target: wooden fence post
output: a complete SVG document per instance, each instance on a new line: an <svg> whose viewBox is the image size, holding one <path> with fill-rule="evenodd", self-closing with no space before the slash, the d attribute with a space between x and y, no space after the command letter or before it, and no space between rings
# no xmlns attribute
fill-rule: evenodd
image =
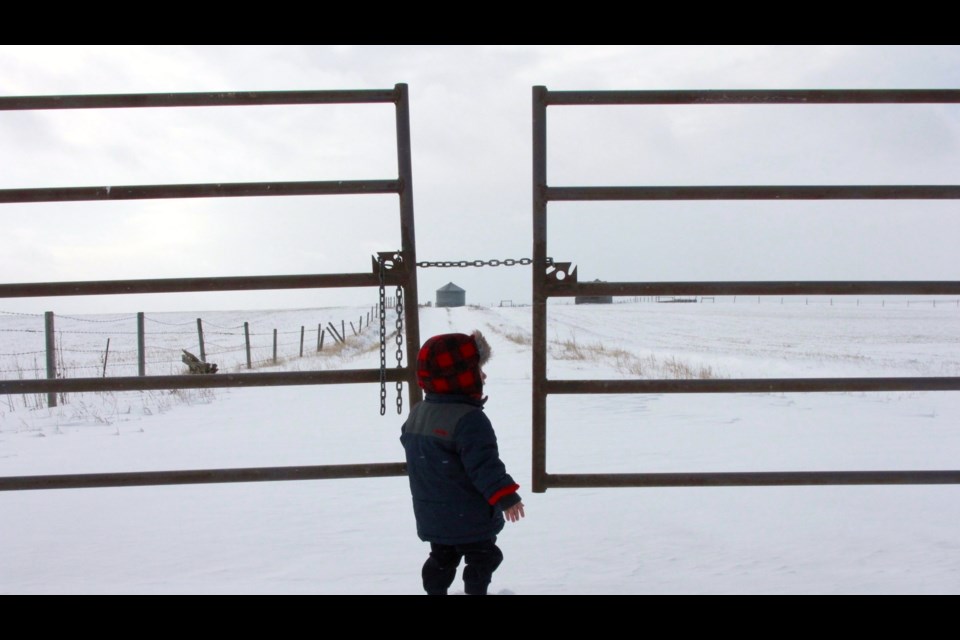
<svg viewBox="0 0 960 640"><path fill-rule="evenodd" d="M358 335L358 333L352 322L352 321L349 323L354 336Z"/></svg>
<svg viewBox="0 0 960 640"><path fill-rule="evenodd" d="M45 312L45 338L47 379L56 379L55 335L54 334L54 312ZM48 407L57 407L57 398L55 392L49 392L47 396Z"/></svg>
<svg viewBox="0 0 960 640"><path fill-rule="evenodd" d="M249 322L244 322L244 326L245 342L246 352L247 368L252 370L250 339L249 326Z"/></svg>
<svg viewBox="0 0 960 640"><path fill-rule="evenodd" d="M276 364L277 362L277 353L278 333L276 327L273 331L273 363Z"/></svg>
<svg viewBox="0 0 960 640"><path fill-rule="evenodd" d="M345 328L346 324L344 320L342 320L341 323L341 330L340 334L343 341L345 342L346 333L345 332Z"/></svg>
<svg viewBox="0 0 960 640"><path fill-rule="evenodd" d="M318 342L317 351L319 354L322 350L324 342L325 332L319 325L318 327Z"/></svg>
<svg viewBox="0 0 960 640"><path fill-rule="evenodd" d="M143 312L138 312L137 317L138 352L138 375L142 377L146 375L145 348L145 317Z"/></svg>
<svg viewBox="0 0 960 640"><path fill-rule="evenodd" d="M109 351L110 341L109 337L107 340L104 358L103 375L102 377L106 378L107 364Z"/></svg>
<svg viewBox="0 0 960 640"><path fill-rule="evenodd" d="M197 318L197 325L199 345L200 355L200 359L202 362L206 362L205 350L205 346L203 333L202 322L201 318Z"/></svg>
<svg viewBox="0 0 960 640"><path fill-rule="evenodd" d="M300 347L299 357L303 357L304 344L305 334L305 328L302 324L301 328Z"/></svg>

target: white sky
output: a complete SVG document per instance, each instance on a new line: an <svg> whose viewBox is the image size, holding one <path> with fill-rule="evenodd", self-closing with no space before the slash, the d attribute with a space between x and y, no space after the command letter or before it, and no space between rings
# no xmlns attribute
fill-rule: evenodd
<svg viewBox="0 0 960 640"><path fill-rule="evenodd" d="M796 46L384 47L0 47L0 95L357 89L388 89L402 81L410 86L414 189L419 260L517 258L531 255L531 87L539 84L555 90L680 89L957 88L960 47ZM960 105L868 106L552 107L547 111L550 185L791 184L958 184L960 175ZM956 279L960 218L952 201L827 202L551 204L549 255L578 264L581 280ZM373 252L400 248L397 196L217 199L0 205L4 232L0 237L0 282L368 271ZM287 180L391 179L396 177L394 111L391 105L0 112L0 188ZM374 290L318 291L0 300L0 310L59 313L308 307L374 301ZM452 280L467 290L467 302L530 301L530 271L525 268L420 271L420 301L432 300L436 289Z"/></svg>

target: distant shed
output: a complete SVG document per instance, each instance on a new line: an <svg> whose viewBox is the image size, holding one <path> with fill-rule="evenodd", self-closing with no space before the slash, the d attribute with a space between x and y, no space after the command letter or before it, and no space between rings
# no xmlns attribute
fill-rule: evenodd
<svg viewBox="0 0 960 640"><path fill-rule="evenodd" d="M574 303L578 305L583 304L613 304L613 296L577 296ZM599 280L595 280L592 282L603 282Z"/></svg>
<svg viewBox="0 0 960 640"><path fill-rule="evenodd" d="M460 307L465 306L465 290L451 282L446 285L438 289L436 293L436 307Z"/></svg>

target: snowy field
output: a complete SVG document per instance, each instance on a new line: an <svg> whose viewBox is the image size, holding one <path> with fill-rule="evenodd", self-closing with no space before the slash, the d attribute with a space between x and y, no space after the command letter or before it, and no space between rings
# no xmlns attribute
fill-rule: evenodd
<svg viewBox="0 0 960 640"><path fill-rule="evenodd" d="M960 488L954 486L616 489L552 489L543 494L530 493L530 308L421 309L421 336L478 328L487 333L495 352L489 367L487 412L498 432L502 456L521 487L528 518L507 526L499 540L506 558L490 589L505 594L779 593L960 593ZM419 594L419 570L428 549L416 537L406 478L372 479L0 493L0 593L242 593ZM548 471L555 473L927 469L960 469L960 393L889 393L554 396L548 402ZM698 304L550 305L548 374L552 379L717 377L960 376L960 310L955 301L921 304L878 300L832 304L755 299ZM388 415L380 417L376 384L174 392L75 394L50 410L35 396L0 396L0 472L2 476L402 461L399 432L403 417L392 412L395 391L389 387ZM379 363L375 325L349 337L347 346L316 353L317 325L360 319L368 307L268 312L147 314L148 375L180 374L179 349L197 351L196 318L203 317L210 357L224 371L245 370L242 324L250 322L256 371L375 367ZM136 316L57 317L63 367L69 377L102 375L106 338L111 338L107 375L135 374ZM43 366L43 317L0 313L0 368L5 378L34 377ZM272 329L278 329L280 363L272 366ZM299 358L300 325L306 327L305 357Z"/></svg>

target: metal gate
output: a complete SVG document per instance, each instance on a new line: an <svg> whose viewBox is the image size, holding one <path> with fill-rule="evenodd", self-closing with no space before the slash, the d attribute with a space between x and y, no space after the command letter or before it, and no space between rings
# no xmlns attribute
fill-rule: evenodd
<svg viewBox="0 0 960 640"><path fill-rule="evenodd" d="M350 273L0 284L0 298L156 293L398 286L404 288L407 366L385 369L362 369L327 371L34 380L0 380L0 394L186 389L363 383L407 382L410 405L422 399L413 368L420 342L419 328L408 87L398 83L393 89L319 91L95 95L0 97L0 111L29 110L200 107L237 107L241 106L384 103L395 105L398 177L380 180L181 184L13 189L0 190L0 204L105 200L301 196L344 194L398 194L401 225L401 252L384 252L374 259L371 273ZM0 477L0 490L49 489L395 476L407 475L404 463L251 468L12 477Z"/></svg>
<svg viewBox="0 0 960 640"><path fill-rule="evenodd" d="M960 199L960 185L836 186L609 186L595 187L551 186L547 184L547 106L600 105L846 104L960 103L960 90L807 90L737 91L550 91L539 85L533 88L533 355L533 491L543 492L552 487L707 486L871 484L960 484L960 471L878 471L596 474L548 474L546 467L546 411L548 394L717 393L939 391L960 390L960 377L914 377L688 380L548 380L546 373L547 341L547 300L551 297L599 296L834 295L960 294L960 281L700 282L633 282L579 283L569 263L547 263L547 206L550 201L809 200L894 200Z"/></svg>

